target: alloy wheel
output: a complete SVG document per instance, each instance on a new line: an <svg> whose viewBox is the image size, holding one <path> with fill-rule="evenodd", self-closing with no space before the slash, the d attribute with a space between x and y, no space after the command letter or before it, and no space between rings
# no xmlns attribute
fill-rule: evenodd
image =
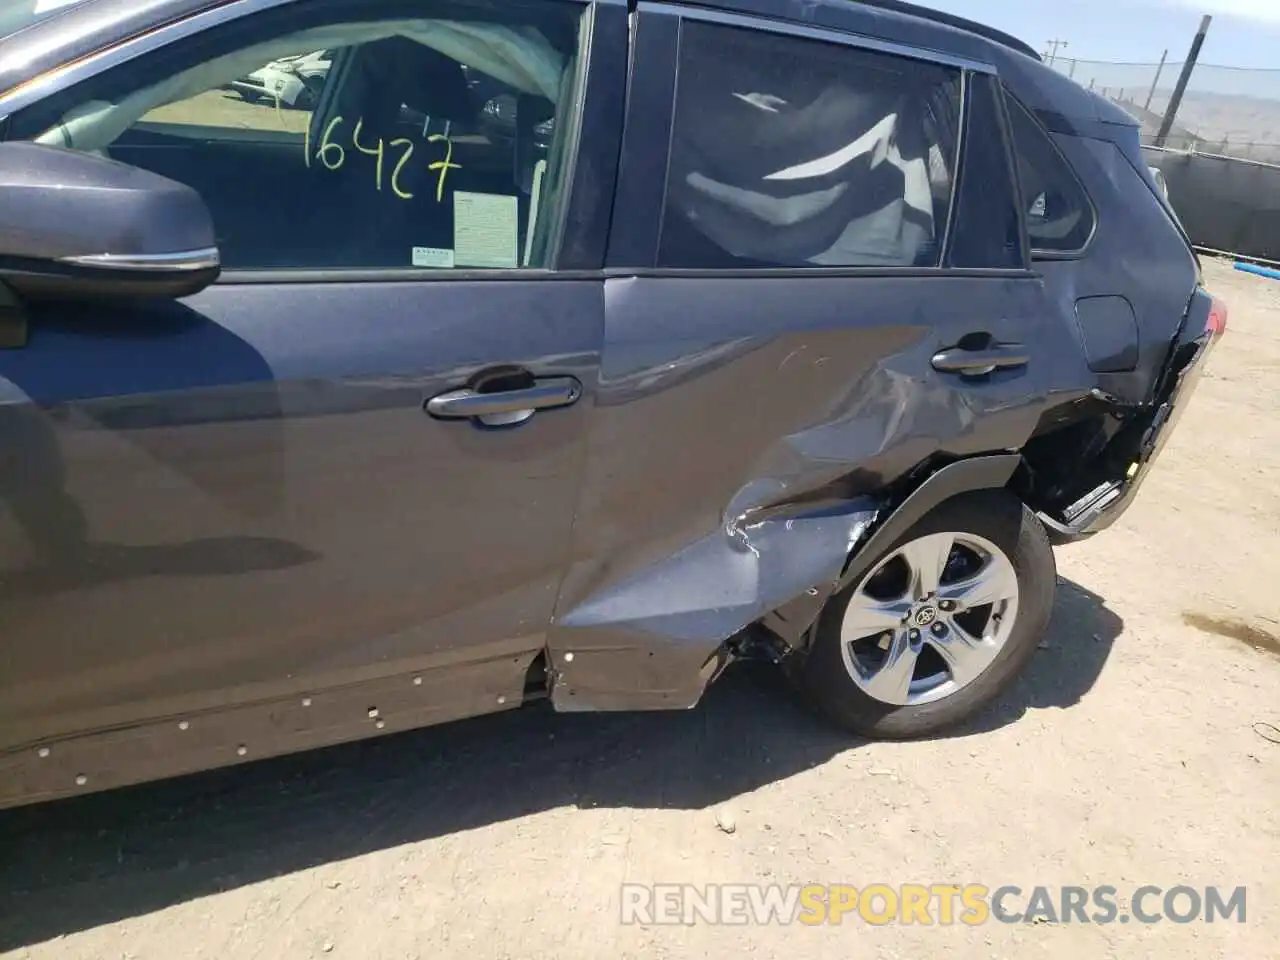
<svg viewBox="0 0 1280 960"><path fill-rule="evenodd" d="M859 582L842 617L841 650L846 670L859 688L878 701L897 706L929 703L948 697L983 675L1004 648L1017 618L1019 587L1013 564L1002 550L985 538L969 533L936 533L910 540L881 561Z"/></svg>

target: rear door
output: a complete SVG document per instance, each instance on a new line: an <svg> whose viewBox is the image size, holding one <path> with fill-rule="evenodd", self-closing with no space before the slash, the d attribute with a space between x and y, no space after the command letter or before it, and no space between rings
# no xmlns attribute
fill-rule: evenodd
<svg viewBox="0 0 1280 960"><path fill-rule="evenodd" d="M97 150L197 186L213 212L226 269L220 283L182 303L41 307L24 348L0 352L0 727L4 747L59 740L54 756L74 751L65 738L118 727L193 768L219 760L236 742L156 740L228 707L277 703L245 733L244 755L394 728L516 704L550 622L580 486L603 328L601 267L620 125L627 19L621 6L537 0L495 12L486 5L448 2L304 0L224 7L150 35L141 56L107 56L102 69L40 99L27 97L10 119L10 136ZM289 56L341 49L302 99L244 96L239 81L269 64L268 77L289 77ZM518 101L504 140L473 81L493 77ZM102 775L120 780L127 748L114 741Z"/></svg>
<svg viewBox="0 0 1280 960"><path fill-rule="evenodd" d="M685 7L639 4L624 151L610 244L600 396L572 569L561 600L552 648L564 704L687 706L696 700L727 636L839 572L858 522L857 499L884 491L929 462L1019 447L1033 431L1055 384L1074 379L1081 365L1064 318L1053 313L1025 251L998 83L989 65L866 37ZM795 524L786 518L825 502L847 517ZM672 144L666 164L651 161L654 144Z"/></svg>

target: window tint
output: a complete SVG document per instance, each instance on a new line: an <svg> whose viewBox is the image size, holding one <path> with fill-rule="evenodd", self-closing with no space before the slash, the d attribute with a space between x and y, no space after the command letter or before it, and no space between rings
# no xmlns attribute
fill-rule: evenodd
<svg viewBox="0 0 1280 960"><path fill-rule="evenodd" d="M682 27L672 149L659 258L662 266L696 268L938 265L953 183L961 94L960 71L901 58L767 32L688 21Z"/></svg>
<svg viewBox="0 0 1280 960"><path fill-rule="evenodd" d="M1011 96L1007 100L1023 200L1022 204L1032 251L1073 252L1081 250L1089 240L1094 227L1094 212L1088 197L1073 170L1052 142L1048 134L1026 108Z"/></svg>
<svg viewBox="0 0 1280 960"><path fill-rule="evenodd" d="M425 269L547 267L555 231L571 110L581 8L549 2L538 7L467 9L427 0L406 7L389 2L290 4L287 17L260 15L114 69L17 116L10 136L104 154L188 184L198 190L211 210L226 268L400 267Z"/></svg>

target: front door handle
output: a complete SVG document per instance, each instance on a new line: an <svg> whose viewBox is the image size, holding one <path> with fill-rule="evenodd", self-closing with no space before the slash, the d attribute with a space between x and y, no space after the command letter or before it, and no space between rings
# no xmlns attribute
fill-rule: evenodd
<svg viewBox="0 0 1280 960"><path fill-rule="evenodd" d="M478 419L487 425L509 425L522 422L532 416L537 410L567 406L576 402L582 394L582 384L574 377L555 377L537 380L533 386L518 389L484 392L468 388L453 390L429 399L425 405L426 412L434 417L450 419Z"/></svg>
<svg viewBox="0 0 1280 960"><path fill-rule="evenodd" d="M931 361L933 368L941 372L957 373L963 376L983 376L1002 369L1011 369L1026 366L1029 362L1029 355L1023 345L1014 343L999 344L993 343L978 349L954 347L940 351L933 356Z"/></svg>

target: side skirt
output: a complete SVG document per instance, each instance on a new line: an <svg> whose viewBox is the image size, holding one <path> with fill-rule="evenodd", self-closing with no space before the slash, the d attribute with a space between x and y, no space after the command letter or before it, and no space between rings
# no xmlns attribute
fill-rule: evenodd
<svg viewBox="0 0 1280 960"><path fill-rule="evenodd" d="M535 685L542 665L540 651L486 661L413 672L320 690L300 697L255 702L31 744L0 754L0 808L56 799L367 738L510 709L546 693ZM533 678L534 687L526 697L526 678Z"/></svg>

